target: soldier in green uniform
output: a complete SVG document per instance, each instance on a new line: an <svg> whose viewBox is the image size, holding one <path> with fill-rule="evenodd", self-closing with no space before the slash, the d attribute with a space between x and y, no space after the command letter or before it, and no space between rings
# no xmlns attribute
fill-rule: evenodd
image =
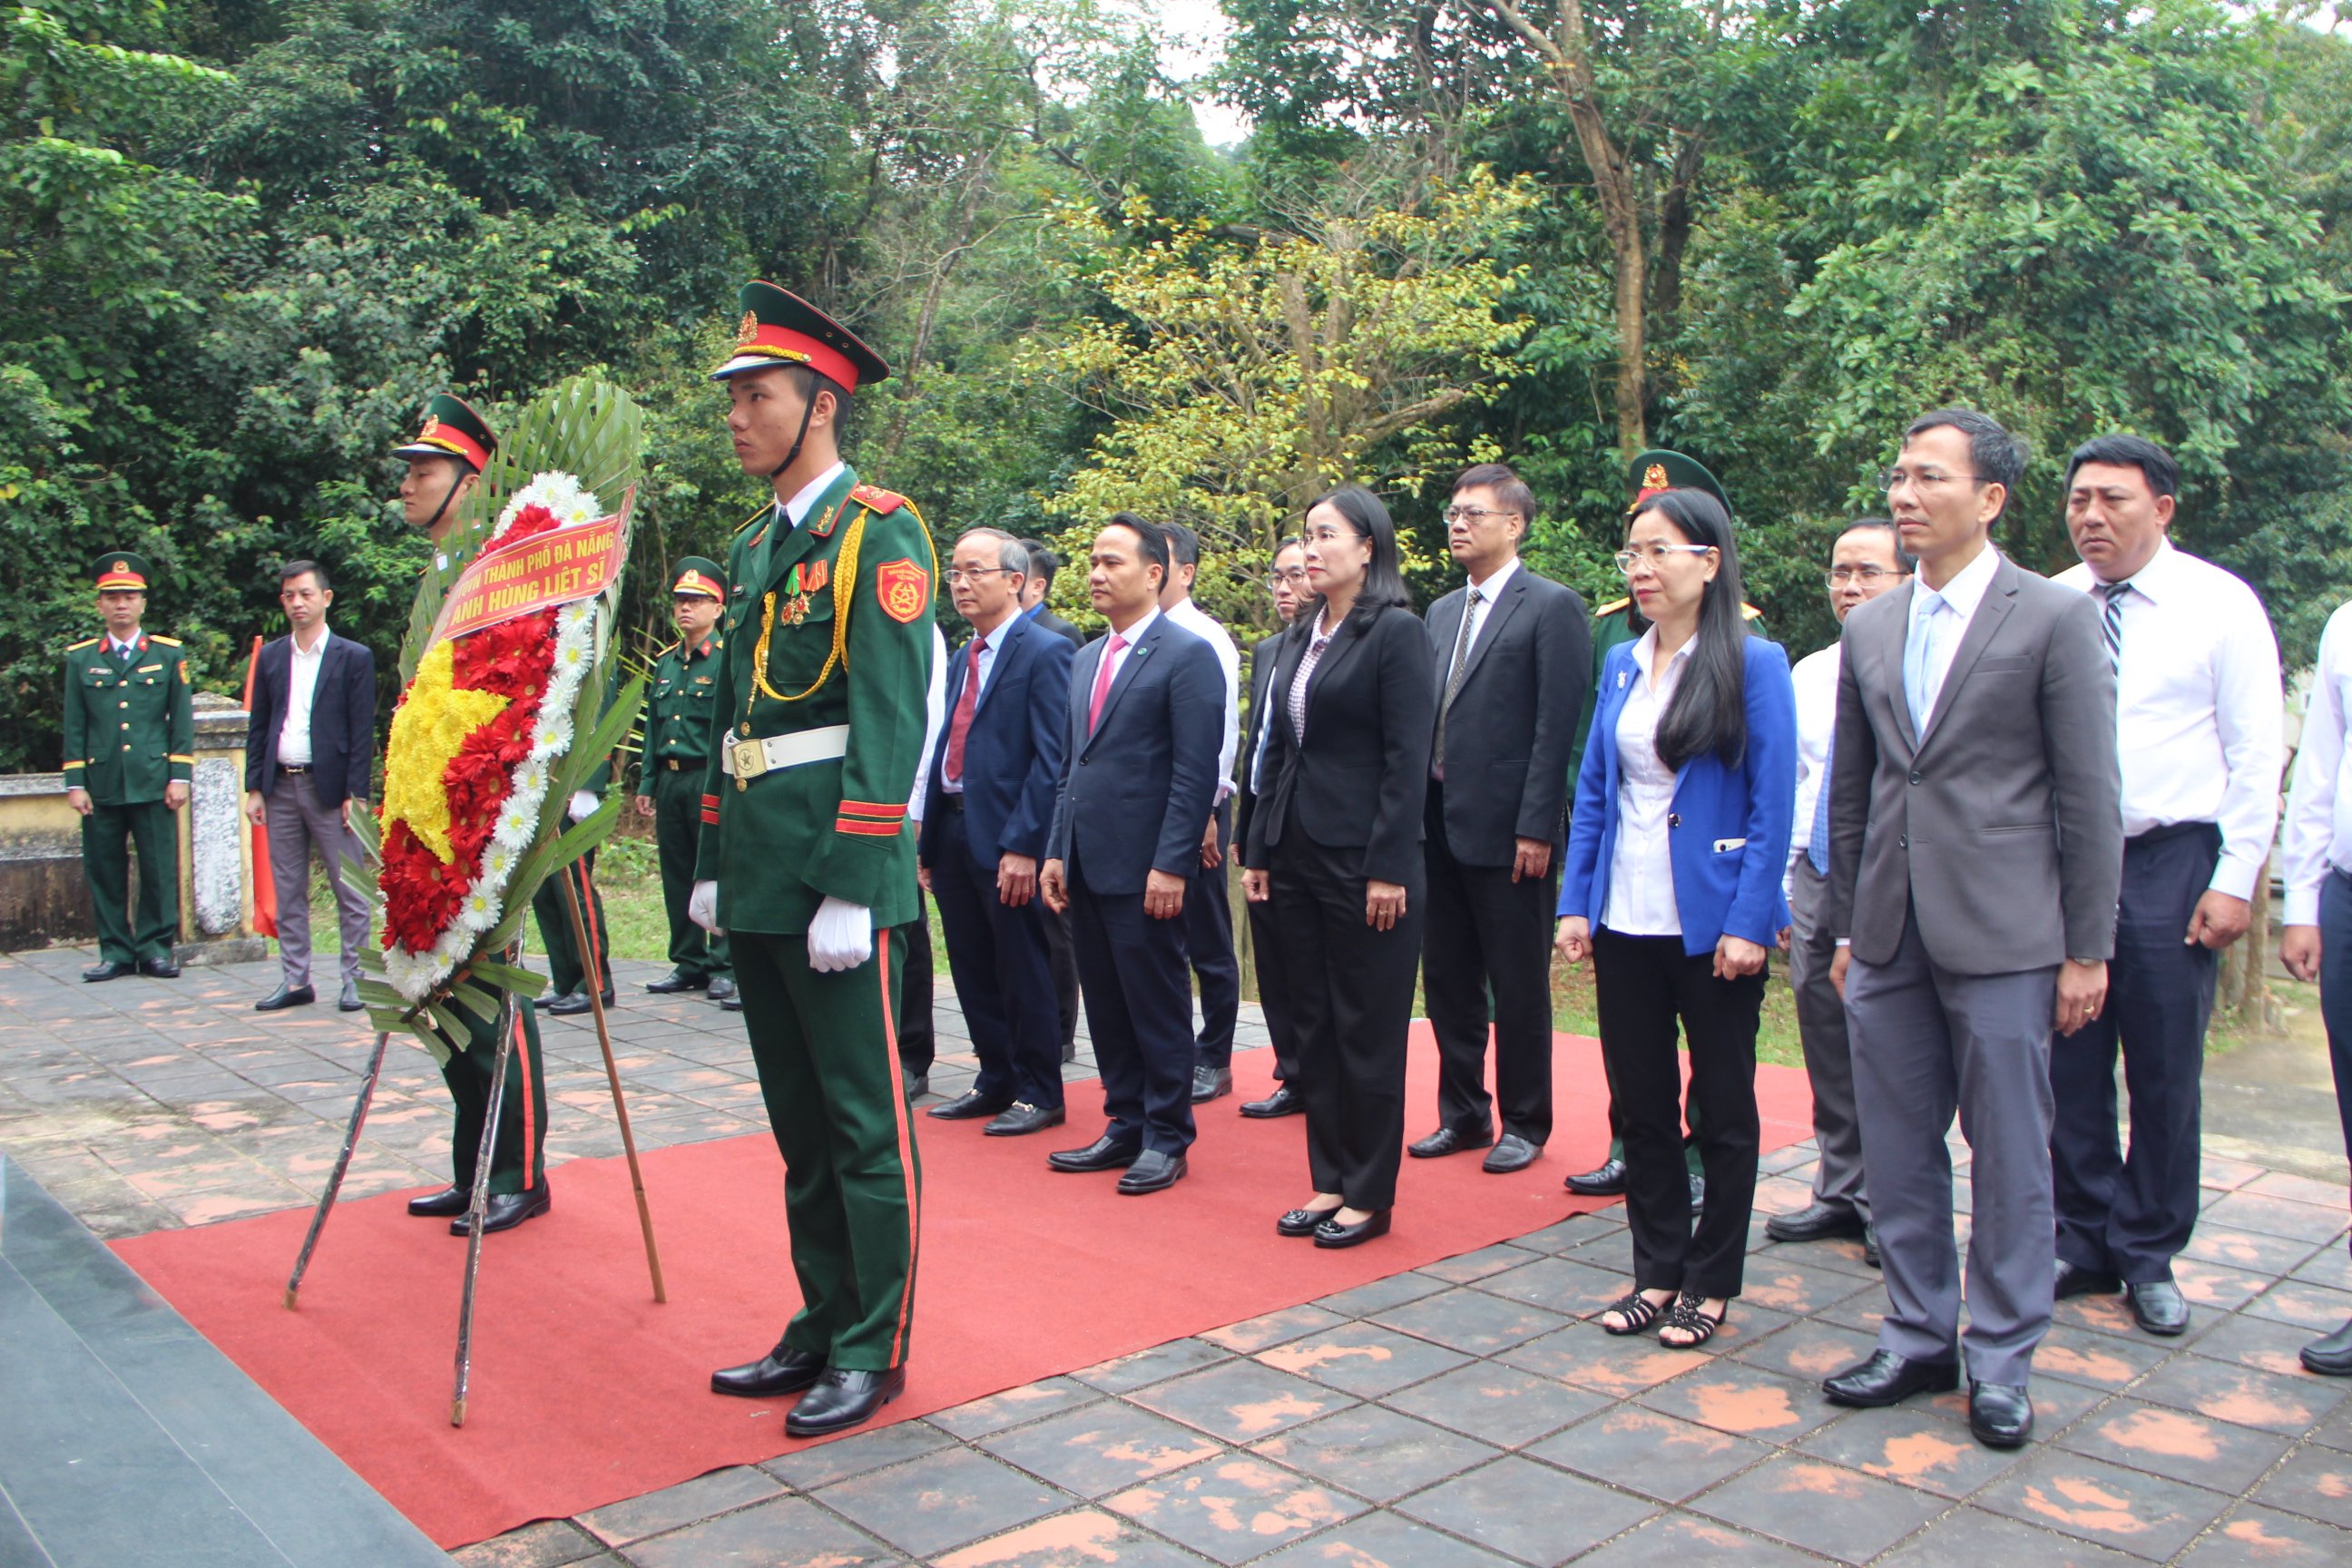
<svg viewBox="0 0 2352 1568"><path fill-rule="evenodd" d="M1570 799L1598 703L1602 666L1610 648L1639 639L1648 625L1627 596L1597 605L1592 616L1593 666L1571 758ZM1654 449L1640 453L1628 464L1627 487L1631 499L1624 513L1629 519L1652 497L1667 489L1696 489L1709 494L1732 514L1731 505L1713 474L1695 459L1671 450ZM1609 1118L1612 1135L1606 1162L1592 1171L1569 1175L1564 1184L1570 1191L1588 1196L1621 1195L1625 1188L1622 1141L1617 1136L1613 1100ZM1685 1155L1694 1213L1701 1206L1704 1193L1702 1165L1695 1138L1685 1138ZM1743 603L1743 613L1755 631L1760 611ZM1696 1106L1686 1107L1686 1116L1695 1133Z"/></svg>
<svg viewBox="0 0 2352 1568"><path fill-rule="evenodd" d="M180 642L141 630L152 570L142 557L120 551L101 558L93 570L105 635L68 646L64 665L64 773L69 805L80 815L83 863L94 906L101 962L82 973L85 982L105 982L133 973L173 979L181 973L173 952L179 922L177 834L174 816L190 799L194 737L191 695ZM139 881L135 927L130 911L130 851L136 845Z"/></svg>
<svg viewBox="0 0 2352 1568"><path fill-rule="evenodd" d="M518 1037L511 1055L492 1152L485 1233L505 1230L548 1211L552 1200L543 1164L548 1097L540 1040L531 1000L518 997ZM408 465L397 492L407 523L424 531L436 551L437 568L448 565L446 549L464 499L473 490L499 440L487 423L459 398L443 393L431 398L418 437L393 451ZM455 1052L441 1068L457 1109L452 1150L453 1184L442 1191L409 1200L408 1212L421 1217L449 1218L452 1235L467 1235L469 1205L496 1063L496 1026L457 1008L469 1034L465 1048Z"/></svg>
<svg viewBox="0 0 2352 1568"><path fill-rule="evenodd" d="M716 628L727 594L719 565L702 556L681 559L672 590L673 617L680 638L656 661L641 721L642 772L634 805L639 816L654 822L669 937L670 973L646 985L656 994L703 990L721 1003L735 994L726 936L705 932L689 915L701 820L700 803L708 766L718 686L716 657L724 643Z"/></svg>
<svg viewBox="0 0 2352 1568"><path fill-rule="evenodd" d="M614 1006L615 996L609 962L608 931L601 895L593 882L594 850L590 850L545 879L534 894L531 905L551 973L551 994L543 1007L550 1016L565 1016L589 1013L593 1006L588 989L592 971L604 1007ZM594 814L612 781L612 763L609 756L602 760L567 803L567 819L574 824ZM570 903L576 901L588 950L584 951L574 936ZM604 696L608 705L617 692L617 665L609 672ZM573 899L567 900L564 890L568 882Z"/></svg>
<svg viewBox="0 0 2352 1568"><path fill-rule="evenodd" d="M905 926L918 912L914 842L905 821L925 736L936 563L926 526L905 498L861 483L837 456L841 419L856 387L888 374L877 355L824 313L772 284L745 286L735 354L713 373L731 397L728 424L740 466L771 483L775 502L747 521L732 546L716 670L719 691L692 909L698 924L728 931L739 997L772 1130L786 1166L785 1194L801 1307L769 1355L712 1374L714 1390L760 1398L808 1390L786 1420L789 1436L817 1436L861 1424L903 1389L919 1224L919 1163L896 1054L896 1009Z"/></svg>

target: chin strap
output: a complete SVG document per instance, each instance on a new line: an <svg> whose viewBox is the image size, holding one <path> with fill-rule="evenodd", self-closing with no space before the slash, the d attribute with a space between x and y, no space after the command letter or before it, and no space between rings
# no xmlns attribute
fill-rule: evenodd
<svg viewBox="0 0 2352 1568"><path fill-rule="evenodd" d="M422 528L429 538L433 530L450 508L466 479L474 471L460 462L461 471L456 476L439 505Z"/></svg>
<svg viewBox="0 0 2352 1568"><path fill-rule="evenodd" d="M813 415L814 398L816 395L815 373L811 371L811 379L807 384L803 413L794 441L785 458L771 471L770 478L772 484L791 468L800 455Z"/></svg>

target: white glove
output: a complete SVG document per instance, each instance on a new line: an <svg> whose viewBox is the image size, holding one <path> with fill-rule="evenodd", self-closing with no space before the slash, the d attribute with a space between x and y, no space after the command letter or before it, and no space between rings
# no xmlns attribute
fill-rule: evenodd
<svg viewBox="0 0 2352 1568"><path fill-rule="evenodd" d="M718 884L715 879L696 881L689 900L689 916L694 922L708 931L717 932L717 911Z"/></svg>
<svg viewBox="0 0 2352 1568"><path fill-rule="evenodd" d="M870 909L827 895L812 919L807 933L807 946L811 967L820 973L845 971L862 965L872 955L874 932Z"/></svg>
<svg viewBox="0 0 2352 1568"><path fill-rule="evenodd" d="M584 820L597 810L600 803L596 795L584 789L573 792L568 805L569 820L575 824Z"/></svg>

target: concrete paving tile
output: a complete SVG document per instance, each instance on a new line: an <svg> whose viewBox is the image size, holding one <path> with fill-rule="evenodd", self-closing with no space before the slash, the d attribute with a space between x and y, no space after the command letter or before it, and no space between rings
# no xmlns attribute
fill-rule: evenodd
<svg viewBox="0 0 2352 1568"><path fill-rule="evenodd" d="M460 1568L567 1568L603 1553L603 1544L574 1522L562 1519L537 1522L459 1550L451 1554Z"/></svg>
<svg viewBox="0 0 2352 1568"><path fill-rule="evenodd" d="M2081 1329L2126 1340L2142 1340L2124 1295L2102 1293L2067 1298L2054 1302L2052 1318L2054 1325Z"/></svg>
<svg viewBox="0 0 2352 1568"><path fill-rule="evenodd" d="M1108 1563L1119 1568L1200 1568L1203 1559L1147 1534L1115 1515L1087 1508L1054 1514L932 1559L933 1568L1097 1568Z"/></svg>
<svg viewBox="0 0 2352 1568"><path fill-rule="evenodd" d="M1659 1564L1673 1564L1675 1568L1816 1568L1821 1560L1707 1519L1679 1513L1662 1516L1620 1537L1578 1561L1579 1568L1659 1568Z"/></svg>
<svg viewBox="0 0 2352 1568"><path fill-rule="evenodd" d="M2347 1224L2343 1192L2337 1191L2330 1204L2311 1203L2242 1190L2232 1191L2203 1209L2200 1223L2317 1243L2331 1241L2344 1233Z"/></svg>
<svg viewBox="0 0 2352 1568"><path fill-rule="evenodd" d="M2190 1412L2126 1398L2116 1400L2053 1440L2064 1448L2188 1482L2242 1493L2289 1449L2290 1438L2219 1421Z"/></svg>
<svg viewBox="0 0 2352 1568"><path fill-rule="evenodd" d="M759 1467L790 1486L807 1490L947 1447L954 1441L944 1432L921 1420L898 1422L829 1442L810 1445L763 1462Z"/></svg>
<svg viewBox="0 0 2352 1568"><path fill-rule="evenodd" d="M2242 1192L2290 1200L2320 1206L2342 1209L2346 1190L2340 1183L2326 1182L2286 1172L2267 1170L2238 1188Z"/></svg>
<svg viewBox="0 0 2352 1568"><path fill-rule="evenodd" d="M1592 1237L1555 1255L1565 1260L1607 1270L1622 1277L1630 1276L1633 1270L1632 1245L1627 1231L1621 1227ZM1621 1290L1629 1287L1621 1281Z"/></svg>
<svg viewBox="0 0 2352 1568"><path fill-rule="evenodd" d="M2285 1374L2193 1356L2176 1356L2130 1390L2137 1398L2290 1437L2300 1437L2352 1393L2352 1385L2300 1370Z"/></svg>
<svg viewBox="0 0 2352 1568"><path fill-rule="evenodd" d="M1659 1346L1654 1340L1639 1336L1612 1337L1594 1323L1580 1321L1494 1357L1503 1363L1608 1395L1627 1396L1712 1363L1713 1357Z"/></svg>
<svg viewBox="0 0 2352 1568"><path fill-rule="evenodd" d="M1259 1561L1253 1568L1510 1568L1507 1560L1385 1510L1375 1510L1310 1537Z"/></svg>
<svg viewBox="0 0 2352 1568"><path fill-rule="evenodd" d="M1313 1305L1349 1318L1369 1317L1451 1288L1446 1282L1415 1271L1408 1271L1317 1300Z"/></svg>
<svg viewBox="0 0 2352 1568"><path fill-rule="evenodd" d="M2053 1529L2157 1562L2168 1561L2231 1506L2232 1500L2222 1494L2044 1446L1976 1497L1977 1505L2029 1523Z"/></svg>
<svg viewBox="0 0 2352 1568"><path fill-rule="evenodd" d="M927 1420L955 1436L968 1441L1012 1426L1061 1413L1103 1397L1098 1391L1066 1377L1055 1377L1021 1386L929 1415Z"/></svg>
<svg viewBox="0 0 2352 1568"><path fill-rule="evenodd" d="M1216 1457L1226 1451L1223 1444L1202 1433L1121 1402L1106 1400L1081 1408L981 1438L978 1446L994 1456L1080 1497L1095 1498Z"/></svg>
<svg viewBox="0 0 2352 1568"><path fill-rule="evenodd" d="M2310 1329L2238 1312L2188 1347L2195 1356L2229 1362L2282 1376L2313 1378L2299 1360L2299 1350L2315 1337Z"/></svg>
<svg viewBox="0 0 2352 1568"><path fill-rule="evenodd" d="M1976 1442L1969 1432L1925 1409L1897 1406L1853 1411L1808 1436L1798 1446L1801 1451L1879 1478L1956 1500L1971 1494L2022 1458L2024 1450L1995 1450Z"/></svg>
<svg viewBox="0 0 2352 1568"><path fill-rule="evenodd" d="M2338 1404L2335 1414L2310 1432L2310 1440L2342 1451L2352 1452L2352 1401Z"/></svg>
<svg viewBox="0 0 2352 1568"><path fill-rule="evenodd" d="M1561 1256L1601 1241L1615 1240L1622 1244L1626 1234L1622 1220L1617 1217L1618 1211L1611 1210L1599 1214L1575 1215L1543 1228L1511 1239L1514 1247L1551 1256Z"/></svg>
<svg viewBox="0 0 2352 1568"><path fill-rule="evenodd" d="M2179 1257L2266 1275L2293 1273L2296 1266L2314 1256L2315 1247L2310 1242L2206 1223L2200 1225Z"/></svg>
<svg viewBox="0 0 2352 1568"><path fill-rule="evenodd" d="M1759 1257L1748 1259L1739 1300L1740 1305L1761 1307L1793 1315L1807 1315L1822 1311L1868 1288L1869 1282L1845 1273L1800 1263L1786 1256L1792 1249L1782 1247L1779 1257Z"/></svg>
<svg viewBox="0 0 2352 1568"><path fill-rule="evenodd" d="M974 1451L957 1447L839 1482L812 1493L817 1500L899 1551L915 1557L928 1557L1068 1507L1074 1500Z"/></svg>
<svg viewBox="0 0 2352 1568"><path fill-rule="evenodd" d="M1595 1266L1555 1257L1543 1257L1477 1280L1475 1289L1563 1315L1580 1318L1604 1309L1625 1293L1630 1285L1626 1275Z"/></svg>
<svg viewBox="0 0 2352 1568"><path fill-rule="evenodd" d="M2340 1530L2352 1531L2352 1456L2316 1444L2301 1449L2252 1492L2252 1500L2324 1522Z"/></svg>
<svg viewBox="0 0 2352 1568"><path fill-rule="evenodd" d="M636 1568L893 1568L903 1562L900 1555L803 1498L781 1497L630 1546L626 1559Z"/></svg>
<svg viewBox="0 0 2352 1568"><path fill-rule="evenodd" d="M1173 1342L1073 1372L1070 1377L1109 1394L1119 1394L1231 1359L1232 1352L1196 1338Z"/></svg>
<svg viewBox="0 0 2352 1568"><path fill-rule="evenodd" d="M579 1522L608 1546L619 1546L775 1497L783 1490L773 1477L754 1467L733 1467L580 1515Z"/></svg>
<svg viewBox="0 0 2352 1568"><path fill-rule="evenodd" d="M1107 1509L1198 1552L1229 1565L1262 1554L1327 1526L1344 1522L1365 1511L1365 1503L1251 1454L1233 1454L1115 1494L1103 1502Z"/></svg>
<svg viewBox="0 0 2352 1568"><path fill-rule="evenodd" d="M1423 1266L1419 1272L1460 1286L1517 1267L1529 1261L1528 1250L1506 1241Z"/></svg>
<svg viewBox="0 0 2352 1568"><path fill-rule="evenodd" d="M1304 1379L1247 1360L1237 1360L1143 1388L1125 1396L1129 1401L1230 1442L1242 1443L1270 1435L1355 1404L1354 1399Z"/></svg>
<svg viewBox="0 0 2352 1568"><path fill-rule="evenodd" d="M1790 1443L1836 1418L1842 1411L1828 1402L1815 1384L1795 1381L1762 1369L1736 1363L1720 1363L1643 1393L1636 1401L1644 1407L1728 1433L1765 1441Z"/></svg>
<svg viewBox="0 0 2352 1568"><path fill-rule="evenodd" d="M1373 1320L1385 1326L1472 1355L1486 1355L1525 1343L1568 1323L1561 1315L1463 1288L1425 1298L1380 1314Z"/></svg>
<svg viewBox="0 0 2352 1568"><path fill-rule="evenodd" d="M1867 1358L1876 1347L1873 1335L1807 1319L1732 1350L1732 1359L1802 1381L1819 1382Z"/></svg>
<svg viewBox="0 0 2352 1568"><path fill-rule="evenodd" d="M2352 1293L2291 1279L2276 1284L2245 1306L2244 1310L2250 1315L2294 1324L2313 1331L2315 1335L2331 1332L2352 1319Z"/></svg>
<svg viewBox="0 0 2352 1568"><path fill-rule="evenodd" d="M1656 1505L1562 1473L1522 1458L1507 1457L1413 1496L1396 1506L1398 1511L1539 1568L1551 1568L1643 1521L1658 1511Z"/></svg>
<svg viewBox="0 0 2352 1568"><path fill-rule="evenodd" d="M2054 1325L2034 1353L2033 1373L2108 1389L2119 1389L2147 1372L2171 1353L2175 1344L2142 1335L2127 1339L2095 1333L2065 1324Z"/></svg>
<svg viewBox="0 0 2352 1568"><path fill-rule="evenodd" d="M1335 1330L1312 1334L1261 1352L1255 1358L1262 1363L1360 1397L1372 1398L1465 1365L1471 1358L1427 1342L1367 1322L1348 1322Z"/></svg>
<svg viewBox="0 0 2352 1568"><path fill-rule="evenodd" d="M2234 1510L2179 1560L2180 1568L2238 1568L2242 1564L2259 1563L2267 1568L2337 1568L2352 1555L2352 1532L2289 1514L2251 1505Z"/></svg>
<svg viewBox="0 0 2352 1568"><path fill-rule="evenodd" d="M1624 1489L1670 1502L1683 1501L1774 1453L1767 1445L1631 1405L1619 1405L1527 1448L1528 1455Z"/></svg>
<svg viewBox="0 0 2352 1568"><path fill-rule="evenodd" d="M1883 1282L1869 1286L1815 1315L1817 1320L1832 1325L1859 1331L1875 1338L1889 1306Z"/></svg>
<svg viewBox="0 0 2352 1568"><path fill-rule="evenodd" d="M2262 1291L2273 1277L2267 1271L2258 1272L2218 1263L2181 1258L2172 1266L2175 1281L2192 1308L2217 1312L2235 1311Z"/></svg>
<svg viewBox="0 0 2352 1568"><path fill-rule="evenodd" d="M2332 1289L2352 1290L2352 1252L2342 1247L2329 1246L2321 1248L2308 1259L2292 1271L2292 1278Z"/></svg>
<svg viewBox="0 0 2352 1568"><path fill-rule="evenodd" d="M1252 1451L1376 1502L1387 1502L1496 1457L1497 1449L1452 1431L1377 1405L1360 1405L1250 1445Z"/></svg>
<svg viewBox="0 0 2352 1568"><path fill-rule="evenodd" d="M1946 1510L1948 1504L1942 1498L1798 1455L1783 1454L1695 1499L1689 1506L1696 1511L1784 1542L1847 1563L1866 1563Z"/></svg>
<svg viewBox="0 0 2352 1568"><path fill-rule="evenodd" d="M1382 1404L1503 1448L1519 1447L1607 1406L1608 1397L1491 1362L1473 1362L1454 1372L1385 1394Z"/></svg>
<svg viewBox="0 0 2352 1568"><path fill-rule="evenodd" d="M1880 1568L1983 1568L1991 1563L2013 1564L2018 1568L2138 1568L2137 1560L2109 1549L1966 1506L1934 1521L1880 1561Z"/></svg>
<svg viewBox="0 0 2352 1568"><path fill-rule="evenodd" d="M1309 1305L1277 1311L1202 1332L1197 1337L1239 1354L1250 1354L1335 1326L1345 1320L1339 1314Z"/></svg>

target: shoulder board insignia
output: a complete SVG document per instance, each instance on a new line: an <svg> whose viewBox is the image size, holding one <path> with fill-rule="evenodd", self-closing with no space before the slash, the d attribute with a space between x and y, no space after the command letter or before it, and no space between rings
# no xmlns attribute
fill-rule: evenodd
<svg viewBox="0 0 2352 1568"><path fill-rule="evenodd" d="M910 624L929 608L931 597L930 574L906 557L878 564L874 577L877 600L885 613L900 623Z"/></svg>
<svg viewBox="0 0 2352 1568"><path fill-rule="evenodd" d="M867 484L859 484L850 493L851 498L878 514L886 515L907 504L905 497L879 487Z"/></svg>
<svg viewBox="0 0 2352 1568"><path fill-rule="evenodd" d="M133 673L160 673L164 667L161 661L157 663L137 667Z"/></svg>
<svg viewBox="0 0 2352 1568"><path fill-rule="evenodd" d="M661 648L658 653L656 658L666 658L674 653L679 652L684 647L681 639Z"/></svg>
<svg viewBox="0 0 2352 1568"><path fill-rule="evenodd" d="M177 648L183 647L183 643L181 639L156 635L148 639L157 645L164 647Z"/></svg>
<svg viewBox="0 0 2352 1568"><path fill-rule="evenodd" d="M1593 613L1596 616L1608 616L1625 610L1631 604L1630 596L1613 601L1597 607Z"/></svg>
<svg viewBox="0 0 2352 1568"><path fill-rule="evenodd" d="M829 539L846 514L852 500L856 499L855 489L850 496L845 499L841 504L823 516L822 520L812 520L810 526L812 536L818 539Z"/></svg>
<svg viewBox="0 0 2352 1568"><path fill-rule="evenodd" d="M1758 607L1743 603L1741 607L1744 619L1754 620L1759 618L1762 613Z"/></svg>
<svg viewBox="0 0 2352 1568"><path fill-rule="evenodd" d="M66 651L72 652L96 646L100 639L93 637L80 641L69 644Z"/></svg>

